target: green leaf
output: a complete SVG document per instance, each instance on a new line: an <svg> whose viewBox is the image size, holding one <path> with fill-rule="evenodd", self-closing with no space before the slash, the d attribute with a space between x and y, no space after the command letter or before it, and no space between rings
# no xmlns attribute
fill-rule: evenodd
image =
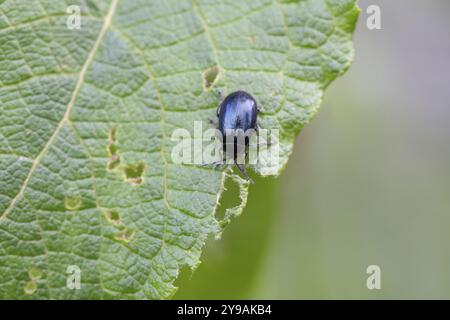
<svg viewBox="0 0 450 320"><path fill-rule="evenodd" d="M250 92L262 107L261 127L280 130L280 165L268 171L263 160L254 170L262 175L279 174L286 163L296 135L318 110L325 87L349 67L353 54L351 39L359 11L354 0L305 0L301 1L243 0L214 1L210 0L139 0L81 1L81 29L67 28L67 8L73 1L56 1L4 0L0 5L0 298L51 299L74 298L139 298L160 299L172 296L176 288L172 285L182 266L197 267L206 237L211 234L218 236L231 217L240 214L246 200L248 184L236 175L198 166L173 164L170 152L175 143L170 138L174 128L185 128L192 132L194 120L202 120L206 126L218 103L214 88L219 87L226 93L241 89ZM223 219L216 218L215 214L226 177L231 177L241 188L242 206L229 209ZM80 289L69 285L80 276Z"/></svg>

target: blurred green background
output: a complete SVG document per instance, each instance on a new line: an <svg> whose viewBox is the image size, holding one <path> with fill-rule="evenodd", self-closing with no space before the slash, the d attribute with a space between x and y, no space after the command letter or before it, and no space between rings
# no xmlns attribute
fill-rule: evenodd
<svg viewBox="0 0 450 320"><path fill-rule="evenodd" d="M286 170L278 179L259 179L251 187L248 205L243 214L228 226L220 241L209 240L202 258L203 262L194 273L185 269L177 283L180 288L174 299L267 299L450 298L450 18L450 0L399 0L359 1L362 10L354 40L356 54L354 63L346 75L334 82L326 92L323 104L316 118L302 130ZM371 3L381 7L382 30L368 30L366 26L366 9ZM368 290L366 286L366 267L373 264L381 267L381 290ZM231 185L223 201L226 207L237 203L236 189Z"/></svg>

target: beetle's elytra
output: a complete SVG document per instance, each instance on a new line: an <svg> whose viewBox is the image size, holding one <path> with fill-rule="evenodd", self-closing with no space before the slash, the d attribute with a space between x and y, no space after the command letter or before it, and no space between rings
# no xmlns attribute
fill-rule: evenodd
<svg viewBox="0 0 450 320"><path fill-rule="evenodd" d="M216 113L219 120L218 129L222 135L223 140L222 143L224 157L232 152L234 159L236 165L240 171L249 181L253 183L252 179L247 175L245 168L245 163L238 163L237 160L239 154L243 152L246 157L247 153L247 147L249 143L250 137L248 133L256 132L258 128L257 121L257 117L259 110L255 99L248 93L244 91L235 91L237 92L230 93L219 105ZM241 145L237 132L245 133L244 139L245 143ZM230 140L230 135L234 136Z"/></svg>

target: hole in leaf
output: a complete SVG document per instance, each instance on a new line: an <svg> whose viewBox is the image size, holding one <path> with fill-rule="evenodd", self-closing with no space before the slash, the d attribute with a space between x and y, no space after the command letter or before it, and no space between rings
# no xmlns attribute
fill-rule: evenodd
<svg viewBox="0 0 450 320"><path fill-rule="evenodd" d="M37 286L35 282L34 281L30 281L25 285L24 290L25 294L31 295L32 294L37 290Z"/></svg>
<svg viewBox="0 0 450 320"><path fill-rule="evenodd" d="M80 198L78 197L65 197L64 200L64 205L67 210L72 211L78 210L80 207L82 202Z"/></svg>
<svg viewBox="0 0 450 320"><path fill-rule="evenodd" d="M118 148L116 144L113 143L108 145L108 151L111 157L112 156L113 156L117 154Z"/></svg>
<svg viewBox="0 0 450 320"><path fill-rule="evenodd" d="M222 193L220 201L215 214L216 220L220 221L224 219L226 210L230 207L234 207L240 205L239 192L240 192L239 187L232 179L226 178L224 186L224 192Z"/></svg>
<svg viewBox="0 0 450 320"><path fill-rule="evenodd" d="M205 89L209 89L217 80L220 72L220 70L218 66L213 66L213 67L206 69L203 73L204 83L204 87Z"/></svg>
<svg viewBox="0 0 450 320"><path fill-rule="evenodd" d="M135 233L135 231L127 228L117 233L114 238L119 241L126 242L124 243L129 243L132 239Z"/></svg>
<svg viewBox="0 0 450 320"><path fill-rule="evenodd" d="M112 143L116 141L116 127L112 127L109 132L109 139L110 143Z"/></svg>
<svg viewBox="0 0 450 320"><path fill-rule="evenodd" d="M179 274L174 283L174 286L178 288L179 287L184 283L188 282L186 281L191 281L195 270L195 268L191 267L188 265L182 265L179 271Z"/></svg>
<svg viewBox="0 0 450 320"><path fill-rule="evenodd" d="M109 170L113 170L114 169L120 164L120 156L116 154L111 156L111 160L109 161L107 166Z"/></svg>
<svg viewBox="0 0 450 320"><path fill-rule="evenodd" d="M143 180L142 176L145 169L145 165L142 161L138 163L127 165L124 169L124 173L125 171L126 178L129 182L137 184L141 184Z"/></svg>
<svg viewBox="0 0 450 320"><path fill-rule="evenodd" d="M109 222L117 225L121 223L119 212L116 210L110 210L106 212L106 216Z"/></svg>
<svg viewBox="0 0 450 320"><path fill-rule="evenodd" d="M36 280L40 279L42 276L42 271L40 269L36 268L31 268L28 273L31 280L35 281Z"/></svg>
<svg viewBox="0 0 450 320"><path fill-rule="evenodd" d="M110 157L110 161L108 162L107 167L110 171L116 168L120 163L120 157L118 153L118 147L116 143L116 127L114 127L110 129L109 136L109 143L107 149Z"/></svg>
<svg viewBox="0 0 450 320"><path fill-rule="evenodd" d="M230 182L237 190L237 198L238 204L234 206L225 209L224 213L218 220L219 224L222 229L230 223L231 219L235 217L240 215L247 202L249 181L243 178L236 174L231 173L227 176L227 180L224 186L230 186ZM221 234L222 233L216 234L216 238L220 238Z"/></svg>

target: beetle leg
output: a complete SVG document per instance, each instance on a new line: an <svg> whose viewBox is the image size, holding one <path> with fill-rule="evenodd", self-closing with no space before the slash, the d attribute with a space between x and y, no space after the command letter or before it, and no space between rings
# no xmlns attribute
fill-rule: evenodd
<svg viewBox="0 0 450 320"><path fill-rule="evenodd" d="M250 183L254 184L254 182L246 172L245 167L243 164L242 166L237 163L235 163L237 167L242 174Z"/></svg>
<svg viewBox="0 0 450 320"><path fill-rule="evenodd" d="M218 118L219 116L221 105L221 103L220 103L217 108L216 110L216 114Z"/></svg>
<svg viewBox="0 0 450 320"><path fill-rule="evenodd" d="M214 169L217 170L220 166L220 170L224 170L222 169L224 168L226 164L222 162L219 161L219 162L214 163Z"/></svg>
<svg viewBox="0 0 450 320"><path fill-rule="evenodd" d="M214 161L216 162L209 163L205 163L201 164L202 167L213 166L215 170L216 169L221 166L223 167L226 164L222 161Z"/></svg>
<svg viewBox="0 0 450 320"><path fill-rule="evenodd" d="M225 155L224 154L222 160L218 160L211 163L205 163L201 164L202 167L211 166L213 166L216 171L220 166L222 170L226 164L227 166L226 159Z"/></svg>

